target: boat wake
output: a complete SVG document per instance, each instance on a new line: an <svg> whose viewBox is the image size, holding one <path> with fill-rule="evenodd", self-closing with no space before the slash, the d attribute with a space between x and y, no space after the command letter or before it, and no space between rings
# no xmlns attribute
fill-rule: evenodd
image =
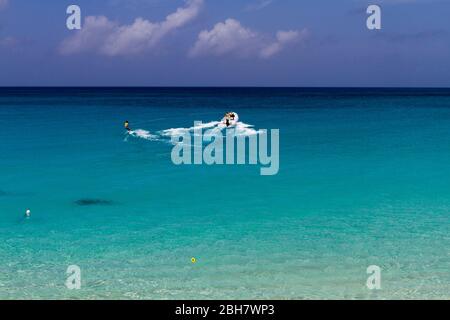
<svg viewBox="0 0 450 320"><path fill-rule="evenodd" d="M225 138L225 133L236 137L243 136L249 136L258 135L261 131L254 129L254 125L253 125L237 121L228 126L222 121L212 121L204 123L202 122L191 127L172 128L161 130L153 134L146 130L138 129L130 131L125 139L126 142L129 136L151 141L161 141L169 143L172 143L172 137L179 137L188 134L193 136L198 135L199 130L200 134L206 137L221 135Z"/></svg>
<svg viewBox="0 0 450 320"><path fill-rule="evenodd" d="M155 141L159 140L159 136L157 135L151 134L149 131L141 129L137 129L135 130L129 131L126 138L129 136L146 140Z"/></svg>
<svg viewBox="0 0 450 320"><path fill-rule="evenodd" d="M216 135L221 132L223 133L225 130L235 136L250 136L259 134L261 131L254 129L254 125L248 124L241 122L237 122L235 125L227 127L225 124L219 121L210 121L212 122L202 123L193 127L185 128L172 128L164 130L158 132L161 137L171 138L174 136L180 136L186 134L195 134L195 131L199 129L205 129L205 131L201 133L205 136L211 136Z"/></svg>

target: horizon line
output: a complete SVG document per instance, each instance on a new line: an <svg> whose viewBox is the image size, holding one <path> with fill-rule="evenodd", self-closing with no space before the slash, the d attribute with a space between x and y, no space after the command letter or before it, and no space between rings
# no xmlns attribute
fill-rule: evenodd
<svg viewBox="0 0 450 320"><path fill-rule="evenodd" d="M36 89L55 88L62 89L66 88L69 89L97 89L108 88L115 89L113 88L124 89L261 89L332 89L409 89L450 89L450 86L446 87L422 86L423 87L409 86L404 87L400 86L125 86L119 85L105 86L101 85L97 86L52 86L54 85L46 86L34 85L30 86L24 85L26 86L0 86L0 89Z"/></svg>

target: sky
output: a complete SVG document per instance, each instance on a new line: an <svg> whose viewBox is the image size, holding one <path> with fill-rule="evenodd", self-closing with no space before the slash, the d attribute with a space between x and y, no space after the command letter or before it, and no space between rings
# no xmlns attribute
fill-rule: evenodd
<svg viewBox="0 0 450 320"><path fill-rule="evenodd" d="M0 0L0 86L262 86L325 87L450 87L450 0L195 0L52 0L40 1L18 0ZM381 7L381 30L369 30L366 25L368 6L374 4ZM81 10L81 30L69 30L65 24L69 15L65 12L69 5L78 5Z"/></svg>

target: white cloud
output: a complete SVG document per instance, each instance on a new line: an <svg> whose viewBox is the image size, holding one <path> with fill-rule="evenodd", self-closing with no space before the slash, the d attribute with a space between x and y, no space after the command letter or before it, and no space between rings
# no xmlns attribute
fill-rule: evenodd
<svg viewBox="0 0 450 320"><path fill-rule="evenodd" d="M174 13L168 15L164 21L155 23L138 17L131 25L119 25L103 16L90 16L86 18L81 30L71 37L63 41L60 48L60 52L64 54L70 54L88 51L94 51L98 53L111 56L135 54L143 52L153 47L171 32L183 26L194 19L198 15L204 0L188 0L186 6L182 8L178 8Z"/></svg>
<svg viewBox="0 0 450 320"><path fill-rule="evenodd" d="M8 3L8 0L0 0L0 10L6 7Z"/></svg>
<svg viewBox="0 0 450 320"><path fill-rule="evenodd" d="M245 9L247 11L256 11L261 10L267 7L274 2L272 1L274 0L260 0L258 1L248 5Z"/></svg>
<svg viewBox="0 0 450 320"><path fill-rule="evenodd" d="M118 26L103 16L89 16L85 18L83 28L73 36L63 41L60 48L61 53L65 54L69 54L93 50L101 50L107 40L106 40L114 31Z"/></svg>
<svg viewBox="0 0 450 320"><path fill-rule="evenodd" d="M18 39L17 39L13 37L8 37L4 38L0 38L0 47L7 48L12 48L16 47L19 43Z"/></svg>
<svg viewBox="0 0 450 320"><path fill-rule="evenodd" d="M261 52L261 57L268 58L279 53L281 51L287 46L298 41L304 40L308 36L308 32L305 28L301 31L292 31L294 30L286 31L278 31L276 37L276 41L262 49Z"/></svg>
<svg viewBox="0 0 450 320"><path fill-rule="evenodd" d="M240 22L234 19L228 19L224 22L217 23L211 30L205 30L200 32L196 42L189 53L191 57L210 55L220 56L227 54L231 54L239 56L257 56L265 59L273 56L279 53L287 46L297 41L303 40L307 37L308 33L306 29L299 31L278 31L276 35L276 39L268 41L265 37L258 33L242 26Z"/></svg>
<svg viewBox="0 0 450 320"><path fill-rule="evenodd" d="M0 39L0 52L11 53L15 53L13 54L19 53L23 53L26 46L24 44L28 41L25 39L19 39L14 37L8 36L7 37L1 38Z"/></svg>
<svg viewBox="0 0 450 320"><path fill-rule="evenodd" d="M243 27L238 20L228 19L224 22L217 23L211 31L205 30L199 33L197 41L194 46L190 51L190 56L198 56L206 54L221 55L236 51L240 56L246 54L250 48L251 44L256 45L258 41L258 35L249 29Z"/></svg>

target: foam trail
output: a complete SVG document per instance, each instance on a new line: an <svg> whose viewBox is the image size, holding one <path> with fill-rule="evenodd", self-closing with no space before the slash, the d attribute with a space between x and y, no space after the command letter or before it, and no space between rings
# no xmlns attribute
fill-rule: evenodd
<svg viewBox="0 0 450 320"><path fill-rule="evenodd" d="M149 131L141 129L137 129L129 132L129 135L135 137L147 140L154 141L158 140L158 135L151 134Z"/></svg>
<svg viewBox="0 0 450 320"><path fill-rule="evenodd" d="M187 128L172 128L160 131L160 134L163 136L171 137L175 135L181 135L185 133L190 132L196 129L207 129L217 127L221 123L218 121L210 121L212 122L204 123L200 124L200 125Z"/></svg>
<svg viewBox="0 0 450 320"><path fill-rule="evenodd" d="M259 130L255 130L253 125L248 124L240 122L238 122L235 127L235 135L238 136L246 136L257 135L261 132Z"/></svg>
<svg viewBox="0 0 450 320"><path fill-rule="evenodd" d="M259 134L261 132L259 130L255 130L253 125L241 122L237 122L234 126L228 127L221 121L209 121L211 122L202 123L198 125L186 128L172 128L159 131L155 134L151 134L149 131L141 129L137 129L129 132L129 133L125 139L126 142L129 136L130 136L147 140L152 141L158 141L167 140L161 138L169 138L170 140L166 142L173 143L170 141L173 136L180 136L184 134L191 133L197 129L209 129L211 134L215 134L225 129L233 131L234 136L250 136ZM204 135L208 135L208 133L203 132Z"/></svg>
<svg viewBox="0 0 450 320"><path fill-rule="evenodd" d="M164 130L159 132L161 136L169 137L182 135L186 133L190 133L196 129L211 129L211 133L214 134L218 131L225 129L234 130L234 136L247 136L256 135L260 133L258 130L253 129L254 125L247 124L242 122L238 122L235 126L229 127L227 128L225 124L219 121L210 121L212 122L203 123L197 126L186 128L172 128Z"/></svg>

